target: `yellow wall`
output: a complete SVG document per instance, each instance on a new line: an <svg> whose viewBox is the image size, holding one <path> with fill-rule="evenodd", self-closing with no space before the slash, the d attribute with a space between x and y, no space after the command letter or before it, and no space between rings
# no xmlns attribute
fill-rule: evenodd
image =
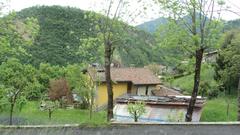
<svg viewBox="0 0 240 135"><path fill-rule="evenodd" d="M108 104L107 103L108 98L107 95L107 90L106 83L102 83L98 86L97 87L96 96L96 100L95 100L97 108L98 107L104 105ZM118 84L113 84L113 91L114 99L115 99L120 96L127 93L127 83L116 83Z"/></svg>

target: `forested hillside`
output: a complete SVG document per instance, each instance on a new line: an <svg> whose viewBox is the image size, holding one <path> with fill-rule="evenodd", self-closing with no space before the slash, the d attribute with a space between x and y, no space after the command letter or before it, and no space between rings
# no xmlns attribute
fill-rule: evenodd
<svg viewBox="0 0 240 135"><path fill-rule="evenodd" d="M138 29L143 30L147 32L152 33L156 32L157 30L160 26L168 23L167 20L168 22L167 18L161 17L160 18L146 22L145 22L141 24L136 26ZM238 19L234 20L226 21L224 24L224 30L227 31L233 29L239 28L240 26L240 19ZM190 19L187 17L185 17L189 19L186 20L188 20Z"/></svg>
<svg viewBox="0 0 240 135"><path fill-rule="evenodd" d="M166 24L168 21L168 19L163 17L160 17L160 18L147 22L141 24L136 27L142 30L144 30L151 33L157 32L156 31L160 25Z"/></svg>
<svg viewBox="0 0 240 135"><path fill-rule="evenodd" d="M24 62L32 64L38 66L41 62L48 63L55 65L64 65L76 63L91 63L95 62L102 63L103 61L103 49L102 45L98 42L98 38L96 25L100 23L99 17L100 18L104 17L98 14L85 11L75 8L55 6L38 6L25 9L17 13L17 17L20 19L24 19L28 17L33 17L37 18L40 28L39 32L35 40L33 45L27 49L31 55L28 59L27 57ZM118 47L116 47L114 55L114 60L115 60L126 66L131 65L138 66L142 66L151 62L152 60L152 48L154 44L154 38L149 34L143 31L138 30L131 26L127 26L122 35L124 35L123 39ZM91 18L87 17L91 14ZM92 45L87 45L90 43Z"/></svg>
<svg viewBox="0 0 240 135"><path fill-rule="evenodd" d="M237 20L233 20L226 22L225 26L225 30L228 30L226 31L230 30L239 29L240 25L240 19L235 19Z"/></svg>

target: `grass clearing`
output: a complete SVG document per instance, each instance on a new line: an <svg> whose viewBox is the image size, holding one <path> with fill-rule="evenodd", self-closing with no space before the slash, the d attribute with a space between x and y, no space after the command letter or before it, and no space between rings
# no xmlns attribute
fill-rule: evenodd
<svg viewBox="0 0 240 135"><path fill-rule="evenodd" d="M88 110L74 109L68 109L70 110L64 109L58 109L53 112L51 121L48 118L48 112L46 111L40 111L39 108L39 103L37 102L28 102L23 108L20 112L15 112L13 116L15 117L22 118L26 120L25 124L71 124L78 124L97 125L102 125L107 124L106 117L106 113L105 111L99 112L94 112L91 121L90 119ZM5 112L0 114L1 117L8 117L8 113Z"/></svg>
<svg viewBox="0 0 240 135"><path fill-rule="evenodd" d="M207 102L203 109L202 115L201 117L201 121L208 122L226 121L236 121L237 119L237 98L232 96L227 96L229 97L220 97L215 99L209 100ZM227 116L227 111L228 105L229 103L229 111Z"/></svg>
<svg viewBox="0 0 240 135"><path fill-rule="evenodd" d="M235 96L230 96L222 95L222 93L219 93L220 96L216 98L210 100L208 99L204 107L203 108L202 116L200 121L205 122L217 122L224 121L236 121L237 119L237 97ZM178 78L172 81L171 86L178 87L183 90L183 93L186 94L191 94L192 92L194 78L194 74L193 74ZM214 79L214 76L215 72L213 67L209 65L203 64L202 69L201 76L201 80L205 80L204 81L209 83L211 87L213 87L217 85L217 83ZM227 113L227 108L229 107L229 111Z"/></svg>
<svg viewBox="0 0 240 135"><path fill-rule="evenodd" d="M90 121L89 115L89 111L87 110L73 109L68 110L64 109L59 109L54 111L52 116L52 120L48 120L48 112L46 111L40 111L38 107L39 106L39 102L28 102L24 107L21 112L16 112L14 113L14 117L22 118L25 120L24 124L31 125L36 125L40 124L44 125L63 124L84 124L92 126L96 125L97 126L103 125L107 125L106 118L106 113L105 111L99 112L94 112L93 117ZM237 97L229 96L231 97L220 97L215 99L209 100L207 100L206 104L203 109L202 115L200 121L205 122L229 121L236 121L237 117ZM4 117L8 118L8 113L0 113L0 117ZM227 115L227 103L229 103L229 115Z"/></svg>
<svg viewBox="0 0 240 135"><path fill-rule="evenodd" d="M194 81L194 74L190 74L192 75L189 75L182 77L176 79L172 81L171 86L178 87L183 90L184 94L191 94L192 92ZM202 68L201 77L201 81L204 81L209 83L209 85L213 87L217 85L217 83L214 79L214 75L215 73L214 69L211 65L203 64Z"/></svg>

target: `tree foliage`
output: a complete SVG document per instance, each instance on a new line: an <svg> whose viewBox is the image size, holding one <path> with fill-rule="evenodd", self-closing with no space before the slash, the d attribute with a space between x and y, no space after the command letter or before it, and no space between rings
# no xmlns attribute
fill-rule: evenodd
<svg viewBox="0 0 240 135"><path fill-rule="evenodd" d="M215 79L218 80L223 89L228 90L235 88L236 89L238 85L239 75L238 75L240 72L240 61L239 63L240 55L240 37L239 30L233 30L231 31L226 33L224 42L217 58L217 61L215 67L216 74Z"/></svg>
<svg viewBox="0 0 240 135"><path fill-rule="evenodd" d="M24 65L19 62L19 60L15 59L9 59L8 61L4 62L0 65L0 77L1 95L1 99L0 100L3 101L2 105L7 106L8 106L10 114L10 123L8 124L12 124L12 117L15 107L17 107L21 109L26 100L27 94L31 91L37 91L40 84L39 83L36 76L36 72L35 68L30 65Z"/></svg>
<svg viewBox="0 0 240 135"><path fill-rule="evenodd" d="M12 12L10 15L0 18L0 36L1 34L0 41L0 51L1 49L0 56L0 63L5 61L9 58L17 58L23 60L27 58L30 54L27 53L26 48L32 45L34 39L38 32L39 28L39 26L37 20L33 18L17 19L16 20L16 15Z"/></svg>
<svg viewBox="0 0 240 135"><path fill-rule="evenodd" d="M33 46L29 47L27 51L31 56L29 58L29 62L38 67L40 63L48 63L52 65L56 65L65 66L69 64L98 62L103 64L103 60L100 58L103 58L103 46L98 42L102 39L98 33L99 31L99 27L105 19L108 19L104 16L96 13L85 11L75 8L55 6L38 6L25 9L17 13L17 18L24 19L28 17L33 17L37 18L40 26L39 33L37 36ZM138 30L126 24L120 23L129 31L121 31L119 25L115 25L113 30L117 32L116 34L124 36L119 44L125 45L116 49L119 53L116 54L118 59L123 62L124 65L128 65L133 64L137 66L142 66L150 60L151 61L151 43L148 39L151 35L147 33ZM112 23L111 19L108 20Z"/></svg>
<svg viewBox="0 0 240 135"><path fill-rule="evenodd" d="M73 103L73 96L70 88L69 87L68 82L63 78L59 78L61 79L54 80L50 80L49 92L49 96L50 100L54 101L58 101L68 104L68 105Z"/></svg>
<svg viewBox="0 0 240 135"><path fill-rule="evenodd" d="M179 44L177 41L177 45L182 48L195 57L194 82L192 94L187 111L186 117L186 121L191 121L194 107L197 97L199 89L200 82L201 68L203 56L204 52L209 50L215 47L220 36L222 30L221 26L220 13L223 6L225 2L213 0L209 1L203 0L170 0L172 1L164 0L153 0L160 5L169 16L169 20L180 26L180 31L184 32L187 36L183 37L188 39L184 41L189 41L186 45L181 42ZM216 6L220 6L220 9L218 17L214 17L214 11Z"/></svg>
<svg viewBox="0 0 240 135"><path fill-rule="evenodd" d="M146 111L145 107L145 103L140 101L136 101L135 103L128 103L128 107L127 108L130 115L134 120L134 122L138 122L138 120Z"/></svg>

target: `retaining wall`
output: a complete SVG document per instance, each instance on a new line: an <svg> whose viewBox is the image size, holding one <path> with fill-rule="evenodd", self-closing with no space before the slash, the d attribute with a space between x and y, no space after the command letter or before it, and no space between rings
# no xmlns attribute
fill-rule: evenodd
<svg viewBox="0 0 240 135"><path fill-rule="evenodd" d="M115 123L111 124L113 125L92 127L79 125L54 125L49 126L43 125L45 126L0 126L0 135L240 135L240 123L234 122L230 123L190 123L192 124L186 123L173 123L153 124L155 123L147 124L141 124L129 123L127 124Z"/></svg>

